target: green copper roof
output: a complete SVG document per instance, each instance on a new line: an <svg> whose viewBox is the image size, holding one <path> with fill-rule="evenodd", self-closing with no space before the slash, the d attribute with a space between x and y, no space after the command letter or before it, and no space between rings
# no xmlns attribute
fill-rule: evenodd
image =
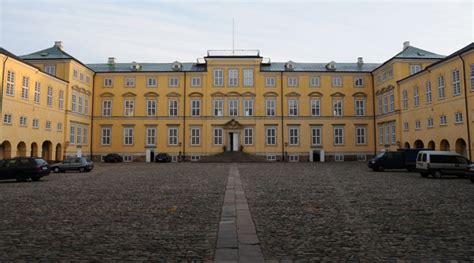
<svg viewBox="0 0 474 263"><path fill-rule="evenodd" d="M73 57L62 50L58 47L54 46L53 47L42 50L29 54L21 56L19 56L23 59L27 60L50 59L74 59Z"/></svg>
<svg viewBox="0 0 474 263"><path fill-rule="evenodd" d="M445 57L445 56L430 52L416 47L410 46L408 46L408 47L401 51L401 52L394 56L394 58L409 58L424 59L422 58L431 59L441 59Z"/></svg>

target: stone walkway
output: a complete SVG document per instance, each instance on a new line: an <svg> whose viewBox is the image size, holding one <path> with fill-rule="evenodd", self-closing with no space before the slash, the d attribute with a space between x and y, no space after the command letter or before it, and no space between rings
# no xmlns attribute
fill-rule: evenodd
<svg viewBox="0 0 474 263"><path fill-rule="evenodd" d="M257 262L264 262L264 258L261 249L259 240L257 236L255 226L252 219L246 197L242 185L239 172L235 164L231 166L227 183L221 217L219 224L218 236L214 261L217 262L246 262L250 263Z"/></svg>

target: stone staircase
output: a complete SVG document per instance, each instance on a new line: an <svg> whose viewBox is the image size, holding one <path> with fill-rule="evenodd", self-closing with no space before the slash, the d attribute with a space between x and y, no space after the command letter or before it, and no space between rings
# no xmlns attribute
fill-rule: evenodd
<svg viewBox="0 0 474 263"><path fill-rule="evenodd" d="M266 158L263 156L259 156L252 154L236 151L238 152L225 152L213 155L200 157L201 158L199 162L206 163L262 163L267 162Z"/></svg>

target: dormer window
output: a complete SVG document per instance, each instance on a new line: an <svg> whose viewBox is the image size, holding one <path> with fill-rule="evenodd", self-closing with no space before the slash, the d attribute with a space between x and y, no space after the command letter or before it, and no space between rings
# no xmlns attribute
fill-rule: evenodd
<svg viewBox="0 0 474 263"><path fill-rule="evenodd" d="M172 66L172 69L175 71L181 71L182 69L182 63L181 63L177 61L175 61Z"/></svg>
<svg viewBox="0 0 474 263"><path fill-rule="evenodd" d="M133 63L132 61L131 69L134 71L140 70L141 69L141 65L134 61Z"/></svg>
<svg viewBox="0 0 474 263"><path fill-rule="evenodd" d="M336 62L332 61L330 62L326 65L326 69L332 71L336 70Z"/></svg>
<svg viewBox="0 0 474 263"><path fill-rule="evenodd" d="M291 71L294 70L295 66L294 62L292 61L287 61L289 62L285 63L285 70Z"/></svg>

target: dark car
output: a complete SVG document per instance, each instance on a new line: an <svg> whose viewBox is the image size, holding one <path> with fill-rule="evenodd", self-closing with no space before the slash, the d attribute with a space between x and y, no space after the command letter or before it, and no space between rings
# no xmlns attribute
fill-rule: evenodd
<svg viewBox="0 0 474 263"><path fill-rule="evenodd" d="M383 152L377 155L368 162L368 167L375 171L383 171L386 169L406 169L409 171L414 171L416 167L416 163L417 153L425 149L400 149L396 151L389 151Z"/></svg>
<svg viewBox="0 0 474 263"><path fill-rule="evenodd" d="M155 156L155 162L171 162L171 160L172 160L170 155L166 153L159 153L159 154Z"/></svg>
<svg viewBox="0 0 474 263"><path fill-rule="evenodd" d="M78 158L73 158L67 159L61 162L51 165L50 169L56 173L68 171L90 172L93 168L94 167L93 162L83 157L76 157Z"/></svg>
<svg viewBox="0 0 474 263"><path fill-rule="evenodd" d="M474 183L474 164L470 164L469 166L469 170L467 171L466 176L468 176L471 182Z"/></svg>
<svg viewBox="0 0 474 263"><path fill-rule="evenodd" d="M41 158L31 157L19 157L11 159L5 160L1 163L0 170L0 179L15 179L18 181L25 181L30 178L33 181L39 181L42 177L50 174L50 168L47 162Z"/></svg>
<svg viewBox="0 0 474 263"><path fill-rule="evenodd" d="M112 163L123 162L123 158L119 154L111 153L103 157L104 162L108 163Z"/></svg>

